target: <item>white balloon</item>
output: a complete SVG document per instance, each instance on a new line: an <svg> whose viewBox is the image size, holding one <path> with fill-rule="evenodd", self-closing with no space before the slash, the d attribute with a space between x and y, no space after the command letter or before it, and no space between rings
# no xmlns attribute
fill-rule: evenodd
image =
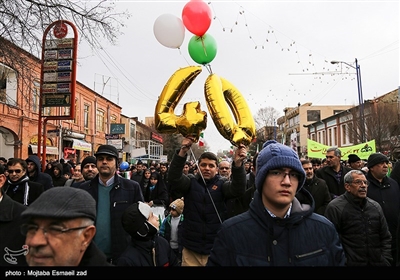
<svg viewBox="0 0 400 280"><path fill-rule="evenodd" d="M183 42L185 35L185 28L181 19L171 14L163 14L157 18L154 24L153 29L154 34L159 43L167 47L172 48L180 48Z"/></svg>

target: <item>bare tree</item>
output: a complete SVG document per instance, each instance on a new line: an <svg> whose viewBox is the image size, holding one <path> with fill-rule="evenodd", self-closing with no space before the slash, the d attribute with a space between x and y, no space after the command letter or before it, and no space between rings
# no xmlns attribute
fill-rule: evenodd
<svg viewBox="0 0 400 280"><path fill-rule="evenodd" d="M364 103L364 108L360 113L360 106L355 107L351 110L351 114L348 119L349 121L347 125L347 132L350 137L351 142L355 144L359 144L366 140L366 141L375 140L376 147L378 152L384 152L391 155L396 147L400 146L400 129L398 107L398 103L396 99L391 100L389 99L384 100L377 99Z"/></svg>
<svg viewBox="0 0 400 280"><path fill-rule="evenodd" d="M120 12L115 11L115 3L110 1L78 1L56 0L14 0L12 1L0 1L0 83L4 83L15 70L21 82L19 92L25 102L18 104L24 109L33 107L33 96L40 81L39 78L40 70L37 63L31 63L28 57L40 63L42 48L42 41L45 30L55 21L62 20L73 22L79 33L79 42L86 41L92 49L102 49L99 38L103 37L113 44L121 33L119 29L125 25L121 20L129 18L130 14L126 11ZM4 92L0 92L1 101L11 105L16 105L18 101L13 97L7 96ZM0 85L0 90L5 86Z"/></svg>
<svg viewBox="0 0 400 280"><path fill-rule="evenodd" d="M249 149L250 154L253 155L257 152L257 150L261 149L263 143L267 140L274 139L276 130L274 130L276 125L276 121L282 114L279 113L279 111L272 107L266 107L258 110L255 114L254 119L256 126L256 140L250 144Z"/></svg>
<svg viewBox="0 0 400 280"><path fill-rule="evenodd" d="M103 0L98 2L94 1L42 0L14 0L12 1L0 1L0 37L25 50L31 54L37 56L41 53L42 45L42 37L45 30L50 24L58 20L67 20L73 22L78 30L80 35L80 40L87 41L92 48L101 48L99 37L105 38L112 43L116 43L116 38L121 34L120 29L124 25L121 19L131 17L127 11L119 12L115 12L115 2ZM0 47L0 56L6 56L7 52L7 48L1 44Z"/></svg>
<svg viewBox="0 0 400 280"><path fill-rule="evenodd" d="M276 119L280 117L281 115L278 110L272 107L266 107L258 110L254 118L257 130L264 127L269 126L274 126L275 124Z"/></svg>

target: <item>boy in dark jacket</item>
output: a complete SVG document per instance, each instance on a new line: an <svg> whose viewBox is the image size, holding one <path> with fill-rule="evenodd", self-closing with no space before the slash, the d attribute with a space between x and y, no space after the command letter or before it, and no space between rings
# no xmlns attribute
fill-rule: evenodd
<svg viewBox="0 0 400 280"><path fill-rule="evenodd" d="M226 220L223 224L214 242L207 266L343 266L345 262L345 255L337 232L333 224L324 217L313 212L314 208L314 202L312 196L308 193L311 204L300 204L295 196L296 192L301 191L305 180L305 173L297 154L294 150L273 140L265 142L257 158L256 175L255 179L256 191L248 211Z"/></svg>
<svg viewBox="0 0 400 280"><path fill-rule="evenodd" d="M117 266L159 266L163 267L172 266L179 266L178 260L175 254L169 245L167 240L158 235L159 225L158 217L153 214L151 207L147 203L139 202L133 204L126 209L122 217L122 223L124 230L130 234L131 238L131 242L126 249L121 255L117 262Z"/></svg>

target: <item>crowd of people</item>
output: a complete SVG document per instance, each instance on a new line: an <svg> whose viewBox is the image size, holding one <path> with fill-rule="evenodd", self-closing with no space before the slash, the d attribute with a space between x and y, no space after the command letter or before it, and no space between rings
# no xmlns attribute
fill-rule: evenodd
<svg viewBox="0 0 400 280"><path fill-rule="evenodd" d="M40 157L31 154L27 159L13 158L0 158L0 266L190 266L194 267L221 266L399 266L400 224L400 160L393 165L383 153L373 153L364 161L353 153L343 162L341 150L336 147L328 148L324 159L300 158L294 150L273 140L266 141L261 150L249 159L245 145L237 146L231 159L220 160L213 152L203 152L195 162L187 161L188 154L195 140L189 137L183 138L180 149L175 152L170 162L150 163L139 161L125 169L120 168L118 150L112 145L101 145L94 155L86 157L79 163L63 160L50 162L42 172Z"/></svg>

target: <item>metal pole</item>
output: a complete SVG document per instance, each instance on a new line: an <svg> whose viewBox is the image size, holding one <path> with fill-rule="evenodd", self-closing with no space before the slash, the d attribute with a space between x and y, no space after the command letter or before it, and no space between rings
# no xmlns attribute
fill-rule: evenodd
<svg viewBox="0 0 400 280"><path fill-rule="evenodd" d="M365 142L366 140L365 131L364 112L364 103L362 90L361 79L360 65L358 63L357 57L355 60L356 70L357 82L358 92L359 104L360 108L359 113L360 122L361 138L362 142Z"/></svg>

